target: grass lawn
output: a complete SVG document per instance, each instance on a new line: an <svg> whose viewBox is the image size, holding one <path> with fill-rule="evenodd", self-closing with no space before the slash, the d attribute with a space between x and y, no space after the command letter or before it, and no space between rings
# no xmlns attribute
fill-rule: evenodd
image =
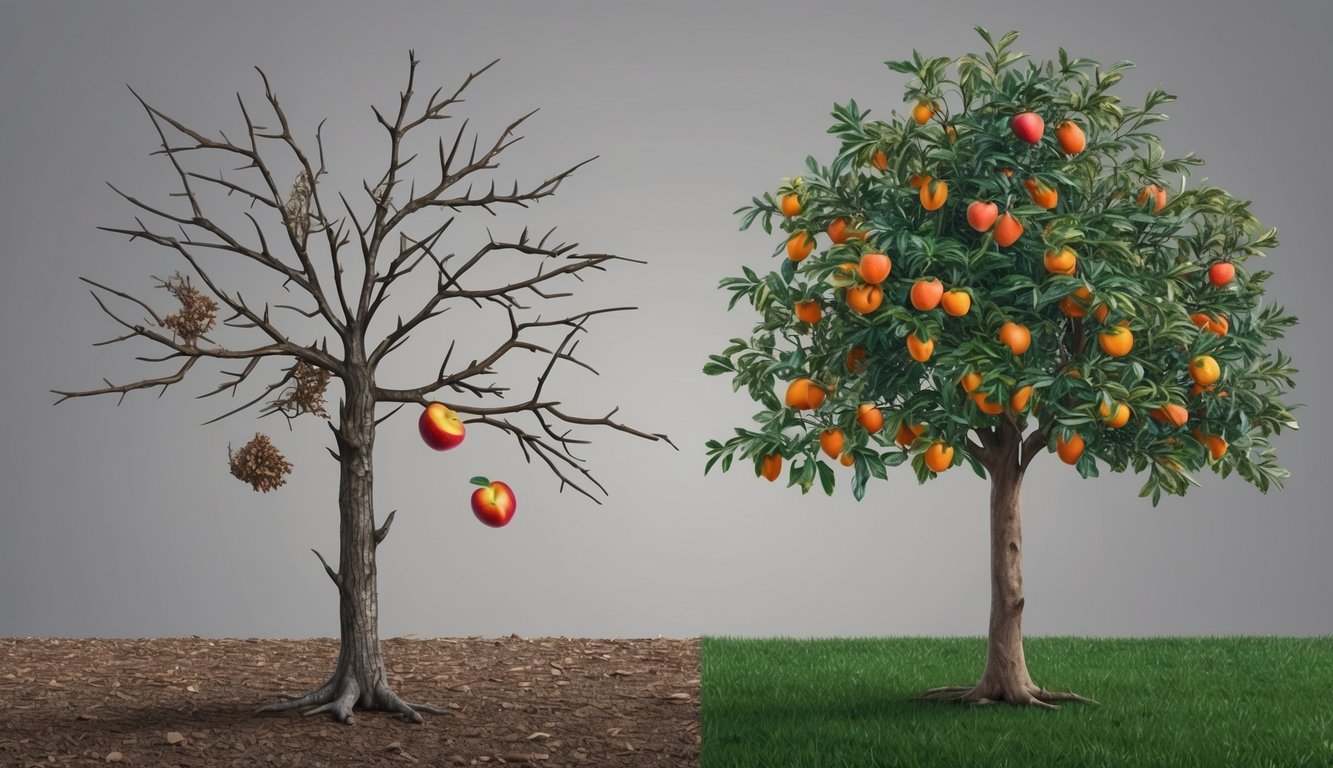
<svg viewBox="0 0 1333 768"><path fill-rule="evenodd" d="M894 766L1009 766L1254 767L1333 766L1333 637L1303 638L1246 637L1121 639L1045 637L1026 640L1026 656L1035 682L1051 690L1072 690L1100 701L1102 705L1065 704L1060 711L993 705L980 707L913 700L927 688L972 683L984 664L985 644L982 638L821 639L817 640L704 638L702 645L702 768L741 766L870 768Z"/></svg>

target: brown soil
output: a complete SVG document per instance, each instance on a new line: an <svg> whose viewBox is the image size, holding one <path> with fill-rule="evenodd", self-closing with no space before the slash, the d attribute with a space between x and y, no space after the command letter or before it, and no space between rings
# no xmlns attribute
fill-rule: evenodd
<svg viewBox="0 0 1333 768"><path fill-rule="evenodd" d="M699 763L699 685L697 640L508 639L386 640L383 648L392 686L405 699L449 708L450 716L426 716L425 725L414 725L394 714L357 712L351 724L342 725L325 716L253 715L253 707L275 701L275 692L303 693L323 683L335 664L338 649L334 640L82 639L0 639L0 766L121 764L139 766L420 766L493 765L687 766Z"/></svg>

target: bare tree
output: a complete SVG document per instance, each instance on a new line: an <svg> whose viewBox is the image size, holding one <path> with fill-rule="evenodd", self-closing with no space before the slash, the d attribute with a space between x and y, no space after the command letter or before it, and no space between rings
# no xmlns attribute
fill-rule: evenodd
<svg viewBox="0 0 1333 768"><path fill-rule="evenodd" d="M328 712L345 722L356 708L397 711L416 723L434 707L402 701L388 686L378 636L376 549L389 533L394 511L377 524L373 510L373 448L377 426L408 403L423 405L448 393L467 397L440 401L472 422L512 434L527 461L539 459L566 485L596 501L606 491L572 449L588 441L571 435L574 427L598 426L671 445L666 435L641 431L615 420L616 409L598 417L574 414L545 392L549 377L562 363L592 368L576 356L577 336L594 316L634 309L621 306L534 317L523 302L543 303L573 294L558 285L627 259L612 254L576 252L576 244L552 242L552 237L491 238L466 258L440 252L439 243L459 212L531 205L552 195L583 162L527 188L474 184L499 166L499 156L521 138L517 131L532 112L513 121L487 146L473 133L468 150L466 121L447 145L443 136L434 141L438 178L424 190L405 175L419 155L407 153L406 141L425 125L446 119L467 88L495 62L469 75L451 95L438 88L422 107L413 104L418 59L411 52L407 85L393 111L372 110L388 139L387 168L377 180L362 182L360 208L341 193L333 200L320 185L326 174L322 125L315 131L313 155L301 147L262 69L266 110L276 127L259 125L242 96L236 95L246 134L238 140L199 132L138 98L162 142L155 154L168 158L180 182L184 211L155 206L115 190L155 223L104 229L163 247L183 259L189 272L161 282L182 303L180 312L162 317L144 299L86 278L97 304L120 328L120 334L99 344L145 340L166 351L142 361L180 365L165 374L81 391L56 391L61 399L166 388L184 379L201 359L243 362L203 397L239 390L267 357L290 363L277 380L218 420L267 401L263 414L323 414L323 385L334 378L343 386L332 454L339 462L340 553L337 570L315 552L339 592L341 649L334 674L314 692L263 707L259 711L303 709L306 715ZM416 386L393 389L376 380L377 367L417 331L457 301L494 309L507 317L508 335L492 351L464 365L451 365L452 341L434 377ZM255 262L305 306L250 302L209 275L215 259ZM371 322L384 311L392 289L409 278L432 280L435 293L411 314L401 314L381 338L367 338ZM493 383L497 363L518 350L548 358L531 391L520 399L506 398L507 388ZM208 187L247 202L245 234L227 230L205 211L199 192ZM504 285L483 285L471 278L479 262L500 255L533 264L522 278ZM280 309L319 322L323 337L302 342L285 332L274 315ZM230 314L223 323L255 338L247 348L226 347L209 338L217 309ZM229 175L196 173L187 161L198 155L222 156L240 166ZM285 197L275 174L276 162L288 162L299 170ZM281 224L284 235L271 241L260 220ZM281 483L282 467L262 481ZM424 234L411 234L417 222L426 222ZM406 202L392 200L407 185ZM126 309L148 315L132 320ZM380 403L393 409L378 415Z"/></svg>

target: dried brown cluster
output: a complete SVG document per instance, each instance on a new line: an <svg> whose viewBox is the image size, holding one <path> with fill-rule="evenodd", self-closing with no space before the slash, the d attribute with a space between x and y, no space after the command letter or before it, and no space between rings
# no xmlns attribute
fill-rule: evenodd
<svg viewBox="0 0 1333 768"><path fill-rule="evenodd" d="M328 371L301 361L296 364L292 372L292 385L273 401L272 405L292 419L304 413L310 413L326 419L331 418L326 409L326 390L332 374Z"/></svg>
<svg viewBox="0 0 1333 768"><path fill-rule="evenodd" d="M273 444L267 435L257 432L252 439L238 450L233 452L229 446L228 450L231 475L251 485L254 490L266 493L285 484L287 475L292 471L292 465Z"/></svg>
<svg viewBox="0 0 1333 768"><path fill-rule="evenodd" d="M168 279L160 282L159 286L172 294L181 304L180 310L165 317L161 323L185 343L192 344L211 330L215 324L218 307L215 301L193 287L188 278L178 272Z"/></svg>
<svg viewBox="0 0 1333 768"><path fill-rule="evenodd" d="M284 206L289 227L294 238L303 242L309 230L309 203L312 193L312 186L310 176L303 170L296 176Z"/></svg>

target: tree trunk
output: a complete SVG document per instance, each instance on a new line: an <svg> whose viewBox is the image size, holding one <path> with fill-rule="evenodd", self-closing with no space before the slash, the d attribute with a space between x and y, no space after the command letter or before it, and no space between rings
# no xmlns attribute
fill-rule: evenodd
<svg viewBox="0 0 1333 768"><path fill-rule="evenodd" d="M1018 459L1017 437L1008 442L1012 450L1001 449L1001 456L988 467L991 480L990 511L990 564L991 600L986 663L979 681L973 686L939 688L927 692L922 698L960 701L977 704L1004 702L1019 705L1055 706L1054 702L1067 701L1096 702L1071 692L1049 691L1036 685L1029 676L1023 648L1022 615L1025 604L1022 586L1022 535L1020 494L1024 470Z"/></svg>
<svg viewBox="0 0 1333 768"><path fill-rule="evenodd" d="M259 712L306 708L306 716L331 711L339 721L349 722L354 708L399 712L417 724L422 721L420 712L443 713L434 707L403 702L388 686L378 635L377 546L388 531L389 520L378 531L375 527L373 505L373 448L375 433L375 407L373 379L364 366L350 368L344 380L344 398L336 433L340 466L339 501L340 525L340 553L338 571L324 565L338 589L340 614L340 653L334 673L322 687L302 697L259 708Z"/></svg>

